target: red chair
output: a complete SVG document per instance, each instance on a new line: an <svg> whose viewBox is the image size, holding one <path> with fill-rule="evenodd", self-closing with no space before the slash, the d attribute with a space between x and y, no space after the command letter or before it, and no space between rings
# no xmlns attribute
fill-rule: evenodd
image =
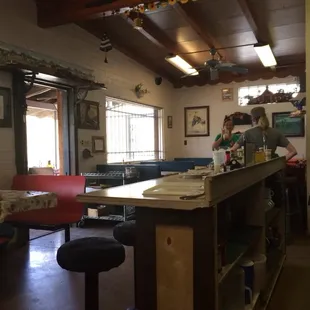
<svg viewBox="0 0 310 310"><path fill-rule="evenodd" d="M14 226L22 226L34 229L43 229L52 231L61 229L65 229L65 242L70 241L70 225L79 222L84 212L84 205L76 201L76 196L85 191L85 177L81 176L61 176L39 175L16 175L13 180L12 189L15 190L37 191L52 192L57 194L57 207L48 209L31 210L12 214L5 219L6 222L10 222Z"/></svg>

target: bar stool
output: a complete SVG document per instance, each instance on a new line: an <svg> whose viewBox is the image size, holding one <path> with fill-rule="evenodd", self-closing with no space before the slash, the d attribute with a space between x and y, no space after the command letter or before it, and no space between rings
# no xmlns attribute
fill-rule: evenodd
<svg viewBox="0 0 310 310"><path fill-rule="evenodd" d="M113 230L113 237L119 242L124 245L129 246L133 246L135 245L136 235L136 222L135 220L132 220L128 221L122 222L116 225Z"/></svg>
<svg viewBox="0 0 310 310"><path fill-rule="evenodd" d="M99 310L99 295L98 291L99 287L99 273L108 271L121 265L125 259L125 251L124 246L117 241L111 238L93 237L89 237L71 241L64 244L57 250L57 261L60 267L66 270L74 272L85 273L85 310Z"/></svg>

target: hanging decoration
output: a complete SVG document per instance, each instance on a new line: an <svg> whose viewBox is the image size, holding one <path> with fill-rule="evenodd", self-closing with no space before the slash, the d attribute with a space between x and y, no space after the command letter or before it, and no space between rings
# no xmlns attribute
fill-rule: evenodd
<svg viewBox="0 0 310 310"><path fill-rule="evenodd" d="M104 32L100 45L100 50L104 52L105 52L105 61L103 62L108 63L107 57L107 53L113 49L111 48L113 48L109 38L108 39L108 35L105 33Z"/></svg>
<svg viewBox="0 0 310 310"><path fill-rule="evenodd" d="M140 83L136 85L133 90L135 94L137 97L138 98L140 99L141 98L146 94L150 93L148 89L144 88L143 89L143 85L144 84Z"/></svg>
<svg viewBox="0 0 310 310"><path fill-rule="evenodd" d="M158 9L167 7L169 5L173 6L174 5L178 2L182 4L185 4L189 2L195 2L198 0L164 0L160 1L156 1L145 4L141 4L139 5L125 10L123 9L112 11L112 15L120 15L125 14L123 15L129 16L131 12L142 13L142 14L146 12L147 11L154 11Z"/></svg>

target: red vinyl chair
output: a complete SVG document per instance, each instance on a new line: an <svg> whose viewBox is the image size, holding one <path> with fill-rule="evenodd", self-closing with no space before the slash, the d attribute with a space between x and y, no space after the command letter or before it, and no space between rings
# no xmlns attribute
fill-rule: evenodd
<svg viewBox="0 0 310 310"><path fill-rule="evenodd" d="M43 229L52 231L61 229L65 229L65 242L70 241L70 225L79 222L84 212L84 205L76 201L76 196L85 191L85 177L81 176L62 176L40 175L16 175L13 180L12 189L14 190L37 191L52 192L57 194L57 207L48 209L31 210L29 211L15 213L5 218L5 221L11 223L14 227L22 226L34 229Z"/></svg>

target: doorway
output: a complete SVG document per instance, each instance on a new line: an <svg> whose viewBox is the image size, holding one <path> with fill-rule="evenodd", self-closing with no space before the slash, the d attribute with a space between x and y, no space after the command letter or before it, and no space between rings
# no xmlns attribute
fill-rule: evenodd
<svg viewBox="0 0 310 310"><path fill-rule="evenodd" d="M44 174L65 175L76 174L77 171L74 166L76 157L71 155L75 153L75 133L72 129L72 118L68 116L72 113L72 106L70 110L70 104L72 96L72 88L67 88L59 86L55 84L44 83L37 80L26 94L26 100L27 110L25 114L26 143L27 155L27 172L33 174Z"/></svg>
<svg viewBox="0 0 310 310"><path fill-rule="evenodd" d="M51 173L58 174L64 171L63 167L63 163L60 159L60 155L63 147L62 142L59 136L59 132L61 132L61 124L58 119L62 119L61 102L60 98L62 97L64 91L49 87L42 86L38 84L34 84L30 91L26 95L27 110L26 115L27 145L28 171L37 172L42 168L50 168ZM45 173L49 170L45 169Z"/></svg>

